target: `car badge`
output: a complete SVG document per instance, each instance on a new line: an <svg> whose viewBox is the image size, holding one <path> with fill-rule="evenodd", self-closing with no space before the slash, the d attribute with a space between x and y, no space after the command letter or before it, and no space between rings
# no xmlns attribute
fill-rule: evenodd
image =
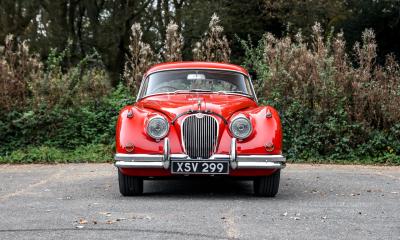
<svg viewBox="0 0 400 240"><path fill-rule="evenodd" d="M196 118L203 118L204 116L204 114L202 113L197 113L196 115L195 113Z"/></svg>

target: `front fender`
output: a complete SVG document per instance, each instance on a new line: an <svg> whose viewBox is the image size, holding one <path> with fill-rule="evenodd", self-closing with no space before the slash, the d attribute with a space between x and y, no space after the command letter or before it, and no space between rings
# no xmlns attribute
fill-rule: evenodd
<svg viewBox="0 0 400 240"><path fill-rule="evenodd" d="M253 129L252 133L247 139L237 141L237 154L282 154L282 129L279 114L272 106L262 106L238 112L229 117L231 122L237 115L244 115L251 121ZM229 126L225 128L227 129L223 132L218 149L218 153L225 154L229 153L229 149L231 142L232 136L229 130ZM266 147L267 145L269 146L269 152ZM273 147L271 150L271 143Z"/></svg>
<svg viewBox="0 0 400 240"><path fill-rule="evenodd" d="M159 154L163 152L163 140L157 142L146 133L146 126L148 119L156 115L160 115L164 117L169 120L166 116L161 113L155 111L150 109L146 109L140 108L133 106L127 106L121 110L117 121L116 132L116 153L131 153L127 151L127 146L129 147L133 145L134 148L132 152L139 154L143 153L146 154ZM168 136L171 142L179 142L179 138L175 128L171 127L169 131ZM178 152L183 152L182 148L180 144L173 144L171 147L171 151ZM129 114L132 117L128 117Z"/></svg>

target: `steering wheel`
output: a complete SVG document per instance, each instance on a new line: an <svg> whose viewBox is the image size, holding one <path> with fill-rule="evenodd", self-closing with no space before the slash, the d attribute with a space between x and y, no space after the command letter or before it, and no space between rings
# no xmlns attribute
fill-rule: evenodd
<svg viewBox="0 0 400 240"><path fill-rule="evenodd" d="M159 87L153 90L153 93L171 92L178 90L177 88L170 86L163 86ZM166 90L163 90L164 89Z"/></svg>

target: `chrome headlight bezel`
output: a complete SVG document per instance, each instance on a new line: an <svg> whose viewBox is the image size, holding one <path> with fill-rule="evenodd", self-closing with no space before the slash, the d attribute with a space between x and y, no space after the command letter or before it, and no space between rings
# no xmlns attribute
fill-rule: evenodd
<svg viewBox="0 0 400 240"><path fill-rule="evenodd" d="M146 130L147 135L154 139L158 141L162 139L168 135L170 126L169 127L169 123L164 117L160 116L155 116L151 118L150 118L147 123ZM156 135L155 133L150 130L151 124L155 124L157 120L159 122L165 125L162 126L165 128L161 134Z"/></svg>
<svg viewBox="0 0 400 240"><path fill-rule="evenodd" d="M235 118L230 122L229 127L231 134L236 138L242 140L247 138L251 135L253 131L253 127L250 120L246 117L244 116L240 116ZM238 121L242 121L242 123L246 123L248 127L248 129L245 133L240 135L235 132L233 128L235 127L235 124L238 124Z"/></svg>

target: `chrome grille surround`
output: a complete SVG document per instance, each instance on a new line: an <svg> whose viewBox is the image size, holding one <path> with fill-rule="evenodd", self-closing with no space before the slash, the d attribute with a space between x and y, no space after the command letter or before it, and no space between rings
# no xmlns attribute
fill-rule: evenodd
<svg viewBox="0 0 400 240"><path fill-rule="evenodd" d="M195 159L207 159L211 157L216 150L218 135L218 121L213 116L206 114L199 113L195 114L189 115L183 119L181 129L181 136L183 147L185 152L190 158Z"/></svg>

